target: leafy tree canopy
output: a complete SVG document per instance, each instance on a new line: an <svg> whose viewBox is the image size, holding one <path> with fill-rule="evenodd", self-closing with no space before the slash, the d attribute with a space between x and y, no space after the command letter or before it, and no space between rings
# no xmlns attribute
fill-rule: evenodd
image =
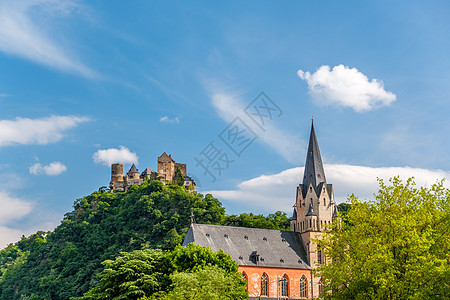
<svg viewBox="0 0 450 300"><path fill-rule="evenodd" d="M178 246L172 251L166 252L151 249L134 251L130 253L124 253L113 261L109 260L104 262L105 268L98 276L100 281L98 286L92 289L82 297L76 299L81 300L111 299L115 300L154 299L194 299L221 299L249 299L246 290L246 285L241 276L237 271L238 265L232 260L231 256L222 252L214 253L211 249L192 244L185 247Z"/></svg>
<svg viewBox="0 0 450 300"><path fill-rule="evenodd" d="M317 276L321 276L325 284L325 291L321 298L331 299L447 299L450 294L450 191L444 188L441 182L428 187L417 188L412 178L403 183L398 177L390 180L389 186L379 179L380 188L374 201L361 201L353 195L349 199L352 208L336 222L332 226L323 239L317 241L321 246L328 261L319 267Z"/></svg>
<svg viewBox="0 0 450 300"><path fill-rule="evenodd" d="M180 186L184 186L184 177L181 172L179 168L177 166L175 173L175 175L173 181L174 184Z"/></svg>
<svg viewBox="0 0 450 300"><path fill-rule="evenodd" d="M229 226L247 227L252 228L270 229L285 230L289 230L290 227L289 222L289 217L287 217L286 213L279 211L278 210L275 214L270 214L266 217L262 215L255 215L251 213L245 213L238 215L230 215L225 217L223 224Z"/></svg>

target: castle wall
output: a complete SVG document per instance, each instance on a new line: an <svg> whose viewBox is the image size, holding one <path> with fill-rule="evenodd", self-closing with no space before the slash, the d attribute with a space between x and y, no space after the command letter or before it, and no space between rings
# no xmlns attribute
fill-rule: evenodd
<svg viewBox="0 0 450 300"><path fill-rule="evenodd" d="M186 176L187 175L186 168L186 164L180 163L175 163L175 168L178 168L183 176Z"/></svg>

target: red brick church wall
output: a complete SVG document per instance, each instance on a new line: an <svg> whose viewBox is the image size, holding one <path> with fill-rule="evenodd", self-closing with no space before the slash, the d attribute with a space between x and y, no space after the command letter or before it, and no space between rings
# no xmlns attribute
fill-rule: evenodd
<svg viewBox="0 0 450 300"><path fill-rule="evenodd" d="M273 298L277 299L277 276L281 277L285 274L289 277L289 299L306 299L299 296L300 288L300 280L303 275L307 278L307 288L308 299L311 298L311 270L283 268L273 268L253 266L239 266L239 272L244 273L247 279L247 289L250 298L255 297L259 297L261 292L261 277L265 272L268 277L268 298ZM280 292L280 298L281 296L281 289ZM261 297L262 299L267 297Z"/></svg>

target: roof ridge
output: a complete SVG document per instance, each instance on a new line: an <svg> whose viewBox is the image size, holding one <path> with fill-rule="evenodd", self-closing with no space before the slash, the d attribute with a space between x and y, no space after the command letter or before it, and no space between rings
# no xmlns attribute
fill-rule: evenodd
<svg viewBox="0 0 450 300"><path fill-rule="evenodd" d="M288 230L268 229L260 228L244 227L234 226L224 225L206 224L194 223L196 224L192 224L196 226L200 225L203 226L220 227L232 228L247 229L257 230L272 231L282 232L286 232L299 233L297 232L296 232Z"/></svg>

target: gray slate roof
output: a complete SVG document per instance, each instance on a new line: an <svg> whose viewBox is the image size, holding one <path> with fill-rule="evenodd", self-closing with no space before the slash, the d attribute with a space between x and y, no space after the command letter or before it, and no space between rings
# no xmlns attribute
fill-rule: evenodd
<svg viewBox="0 0 450 300"><path fill-rule="evenodd" d="M197 224L193 223L190 227L186 237L183 243L183 246L193 242L198 245L210 247L213 251L217 252L221 249L226 253L230 254L233 259L240 265L247 266L259 266L304 269L310 269L301 235L297 232L274 230L250 228L212 225Z"/></svg>
<svg viewBox="0 0 450 300"><path fill-rule="evenodd" d="M156 173L153 169L149 168L147 168L140 174L145 175L149 175L157 173L157 171Z"/></svg>
<svg viewBox="0 0 450 300"><path fill-rule="evenodd" d="M130 173L134 173L138 172L138 170L135 165L136 164L132 164L131 169L130 167L129 173L132 172Z"/></svg>

